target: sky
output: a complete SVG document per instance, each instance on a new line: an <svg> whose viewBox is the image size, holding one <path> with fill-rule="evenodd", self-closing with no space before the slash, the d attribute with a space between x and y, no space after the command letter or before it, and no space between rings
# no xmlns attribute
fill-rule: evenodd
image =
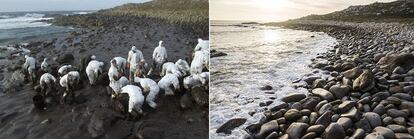
<svg viewBox="0 0 414 139"><path fill-rule="evenodd" d="M390 2L396 0L210 0L210 20L232 20L255 21L285 21L285 20L297 18L312 14L325 14L344 9L352 5L363 5L373 3L377 1L380 2Z"/></svg>
<svg viewBox="0 0 414 139"><path fill-rule="evenodd" d="M127 3L139 3L148 1L150 0L0 0L0 12L4 12L27 11L68 11L91 10L95 10L111 8L115 6L121 5Z"/></svg>

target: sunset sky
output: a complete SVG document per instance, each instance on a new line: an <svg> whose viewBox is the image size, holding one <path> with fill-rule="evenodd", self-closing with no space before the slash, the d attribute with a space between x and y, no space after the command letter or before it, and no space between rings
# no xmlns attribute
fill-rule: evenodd
<svg viewBox="0 0 414 139"><path fill-rule="evenodd" d="M352 5L361 5L373 3L377 1L380 2L390 2L396 0L210 0L210 20L242 20L265 21L283 21L289 19L297 18L311 14L324 14L344 9Z"/></svg>

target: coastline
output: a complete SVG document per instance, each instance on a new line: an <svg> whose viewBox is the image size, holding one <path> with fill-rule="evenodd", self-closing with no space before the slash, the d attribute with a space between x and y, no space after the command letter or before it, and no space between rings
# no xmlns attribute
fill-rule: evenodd
<svg viewBox="0 0 414 139"><path fill-rule="evenodd" d="M78 66L81 58L90 55L96 55L97 59L106 63L115 56L125 57L133 44L143 52L145 58L148 62L152 62L151 55L159 40L163 40L167 48L170 62L180 59L190 59L191 53L199 38L209 39L207 35L203 34L194 35L193 31L176 25L164 22L162 19L141 17L131 18L127 16L119 16L104 21L109 26L91 26L71 32L68 36L50 40L31 42L26 45L16 45L14 50L0 61L3 70L0 76L1 84L0 91L3 92L0 97L1 105L0 120L2 124L0 128L0 138L6 138L10 137L19 138L89 138L93 137L108 138L138 138L142 137L165 138L203 138L208 137L208 107L195 105L195 102L189 101L190 107L185 109L181 108L181 97L188 92L182 92L175 96L165 96L161 94L157 100L159 107L154 110L145 105L144 107L145 115L138 120L131 120L114 110L114 104L106 94L106 86L102 84L95 87L90 87L84 83L84 88L75 91L78 102L72 105L51 103L46 111L38 111L33 107L32 97L35 93L33 86L24 83L20 69L24 61L24 53L21 48L27 49L36 58L39 66L44 57L52 59L50 64L53 69L58 68L67 56L75 58L68 63ZM108 70L108 64L103 69ZM106 19L102 15L98 18ZM79 22L86 24L91 22Z"/></svg>
<svg viewBox="0 0 414 139"><path fill-rule="evenodd" d="M266 25L274 25L286 28L302 30L324 32L338 40L339 44L335 46L333 50L316 57L314 62L310 66L314 68L329 71L330 78L313 77L301 79L308 83L306 87L309 92L307 96L300 94L291 94L280 99L285 102L263 113L267 116L259 123L250 125L246 129L250 134L252 138L278 137L283 138L313 138L317 137L334 138L340 138L351 137L355 138L374 137L377 133L388 138L412 138L414 133L412 128L414 111L413 92L413 69L414 65L413 56L413 28L406 24L394 23L360 23L314 20L300 20L278 23L271 23ZM328 62L320 62L316 59L323 59Z"/></svg>

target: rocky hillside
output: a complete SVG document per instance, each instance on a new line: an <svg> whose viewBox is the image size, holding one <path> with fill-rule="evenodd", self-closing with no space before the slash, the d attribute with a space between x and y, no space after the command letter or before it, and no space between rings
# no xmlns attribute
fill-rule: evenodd
<svg viewBox="0 0 414 139"><path fill-rule="evenodd" d="M161 20L172 24L191 29L195 32L198 33L208 34L209 19L208 12L208 0L154 0L149 2L141 3L131 3L119 6L109 9L101 10L97 12L91 14L83 15L63 16L55 18L52 22L58 25L70 26L83 27L108 27L125 26L137 24L146 24L139 21L142 18L153 18Z"/></svg>
<svg viewBox="0 0 414 139"><path fill-rule="evenodd" d="M379 21L383 22L396 21L414 21L414 0L398 0L393 2L383 3L377 2L372 4L366 5L351 6L346 9L323 15L311 15L298 19L301 20L325 20L348 21L360 22L365 21Z"/></svg>

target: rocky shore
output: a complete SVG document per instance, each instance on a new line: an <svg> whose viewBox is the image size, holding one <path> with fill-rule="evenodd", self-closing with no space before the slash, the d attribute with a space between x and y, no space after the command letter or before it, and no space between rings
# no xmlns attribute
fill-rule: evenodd
<svg viewBox="0 0 414 139"><path fill-rule="evenodd" d="M302 94L293 92L279 99L284 102L279 105L270 107L263 113L266 117L256 124L248 126L245 130L252 136L249 138L289 138L293 139L298 138L306 139L319 138L325 138L330 139L334 138L371 139L403 139L414 138L414 54L414 40L414 28L408 24L392 23L362 23L327 21L309 20L295 21L273 24L287 28L311 31L324 32L338 40L339 44L327 52L319 55L310 66L321 70L323 74L330 75L321 77L311 73L304 76L301 80L295 81L297 87L303 87L309 90L309 94ZM223 125L219 132L230 133L231 129L243 124L245 120L235 119L229 121Z"/></svg>
<svg viewBox="0 0 414 139"><path fill-rule="evenodd" d="M86 81L82 81L83 87L75 92L75 100L73 104L63 104L53 101L48 101L46 110L39 111L33 106L32 98L36 93L36 87L24 81L24 76L21 70L24 60L24 54L30 54L36 58L38 68L44 57L51 59L49 63L53 71L63 64L71 64L79 68L82 58L92 55L96 55L97 59L105 62L105 70L109 69L108 61L117 56L126 57L133 44L140 49L148 63L152 63L152 53L159 40L163 40L168 54L168 61L176 61L180 59L190 60L198 38L208 39L208 33L202 34L181 26L169 23L161 19L145 17L117 16L106 17L102 15L98 16L92 15L86 19L97 19L95 20L80 20L84 18L65 18L54 22L67 23L66 25L79 28L63 37L46 38L26 44L14 44L0 50L3 55L0 59L1 72L0 77L0 132L0 138L208 138L208 132L208 91L204 90L199 91L202 97L194 97L199 94L188 91L183 91L174 96L166 96L161 93L156 101L158 105L157 109L153 109L144 104L144 115L136 119L129 118L125 112L119 109L117 103L110 99L107 93L107 77L103 76L97 86L89 86ZM156 82L160 77L152 77ZM55 94L61 95L62 91ZM84 17L89 15L78 15Z"/></svg>

